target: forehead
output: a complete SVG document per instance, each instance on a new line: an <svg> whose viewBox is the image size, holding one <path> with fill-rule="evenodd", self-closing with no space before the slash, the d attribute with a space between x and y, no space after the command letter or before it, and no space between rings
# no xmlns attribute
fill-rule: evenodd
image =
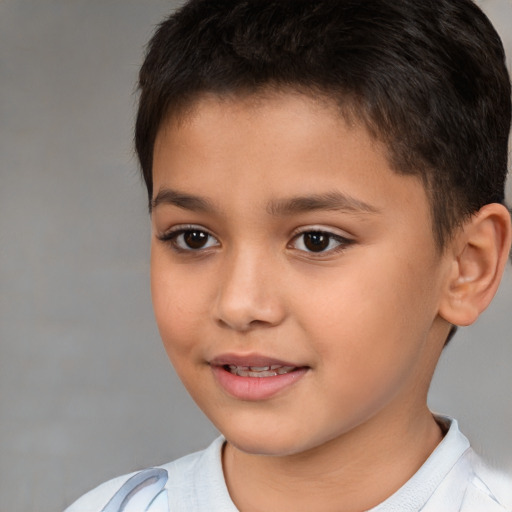
<svg viewBox="0 0 512 512"><path fill-rule="evenodd" d="M177 105L161 124L155 140L155 148L169 130L176 132L188 131L189 136L193 129L204 127L206 132L214 128L223 130L222 136L227 137L230 127L236 128L246 125L245 134L251 135L247 130L253 126L252 135L261 131L263 124L268 129L275 127L282 139L288 133L295 138L302 127L306 131L311 128L312 121L321 125L343 124L346 128L351 127L363 128L363 117L353 102L346 98L338 98L325 92L302 90L298 87L285 87L266 85L253 91L238 91L222 94L211 92L202 93ZM374 136L367 132L368 138L384 152L388 150L387 146L378 141L378 136ZM290 132L290 123L293 119L293 132ZM287 125L288 132L282 130ZM203 144L205 140L196 142ZM259 139L254 137L255 142Z"/></svg>
<svg viewBox="0 0 512 512"><path fill-rule="evenodd" d="M157 157L166 147L177 145L182 149L193 148L198 156L207 150L209 162L223 153L229 159L234 159L237 148L246 152L248 159L252 148L262 162L276 146L282 147L282 156L291 156L291 152L284 154L284 147L298 149L314 158L314 152L335 150L342 138L346 146L351 145L353 155L364 162L371 155L378 155L390 171L391 165L387 158L388 148L368 131L349 106L344 106L334 99L324 95L311 96L296 90L276 90L266 89L255 93L228 95L204 94L178 111L176 115L171 115L162 125L157 135L154 151Z"/></svg>
<svg viewBox="0 0 512 512"><path fill-rule="evenodd" d="M294 90L277 90L265 89L256 93L228 95L205 94L182 108L161 126L155 142L154 153L157 158L163 152L172 148L175 155L182 155L187 150L198 158L202 158L210 165L222 160L224 166L236 166L238 157L245 159L245 165L238 168L239 174L250 164L255 164L262 171L281 156L282 160L308 156L307 163L320 158L320 152L333 151L332 141L340 137L351 139L353 150L357 145L361 150L360 158L364 158L369 147L384 155L386 151L385 146L369 135L361 124L352 119L347 121L348 115L335 100L325 96L310 96ZM153 170L157 174L159 169L157 164ZM302 166L295 166L298 173Z"/></svg>
<svg viewBox="0 0 512 512"><path fill-rule="evenodd" d="M362 124L347 120L334 100L316 98L296 92L267 93L263 94L231 97L205 96L196 101L180 116L169 119L159 132L155 143L153 167L154 190L153 199L163 190L170 189L199 197L205 197L219 209L226 208L244 215L250 204L268 210L270 204L286 198L340 194L367 206L367 210L386 211L394 217L393 222L400 222L400 217L413 213L424 220L422 228L426 235L431 236L430 212L423 185L417 177L400 175L391 168L385 146L371 135Z"/></svg>

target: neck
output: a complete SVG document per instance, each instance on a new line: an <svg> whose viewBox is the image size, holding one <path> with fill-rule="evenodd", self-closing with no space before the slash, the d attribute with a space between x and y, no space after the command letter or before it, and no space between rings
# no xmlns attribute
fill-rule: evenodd
<svg viewBox="0 0 512 512"><path fill-rule="evenodd" d="M320 446L299 454L284 456L264 456L245 453L228 443L224 449L223 461L226 480L231 497L241 512L268 512L285 510L335 512L357 512L370 509L382 502L394 493L418 470L442 439L442 432L426 406L421 411L417 411L406 418L395 415L388 419L376 416L362 425Z"/></svg>

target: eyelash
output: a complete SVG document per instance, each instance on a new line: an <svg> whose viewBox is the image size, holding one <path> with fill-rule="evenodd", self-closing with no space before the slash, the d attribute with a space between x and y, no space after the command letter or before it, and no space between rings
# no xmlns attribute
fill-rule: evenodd
<svg viewBox="0 0 512 512"><path fill-rule="evenodd" d="M309 228L306 230L300 231L295 234L289 244L290 247L293 243L306 235L312 235L326 237L328 242L327 250L315 251L300 249L298 250L307 254L320 257L327 255L336 254L345 250L350 245L354 243L354 240L331 232L320 228L316 229ZM338 244L334 247L328 248L334 240ZM301 244L305 246L304 238Z"/></svg>
<svg viewBox="0 0 512 512"><path fill-rule="evenodd" d="M179 246L178 241L179 237L189 233L195 232L207 235L211 239L218 241L208 230L196 225L184 225L178 226L157 237L159 240L170 245L173 250L180 253L199 253L213 246L194 248L188 246L188 248Z"/></svg>
<svg viewBox="0 0 512 512"><path fill-rule="evenodd" d="M335 254L343 251L350 245L354 243L354 240L348 238L323 229L314 229L309 229L294 233L293 237L287 246L288 248L295 249L306 254L320 257L326 255ZM170 245L173 250L179 253L197 254L216 246L220 245L216 237L211 234L208 230L196 225L176 226L164 234L158 236L159 240ZM308 235L314 235L317 237L327 237L328 246L319 251L308 250L303 239L302 244L305 248L299 249L293 246L300 238ZM189 245L182 239L182 244L189 247L179 246L179 239L187 233L194 233L207 236L205 246L194 248ZM214 245L207 245L212 240L216 242ZM338 244L334 247L328 248L334 242Z"/></svg>

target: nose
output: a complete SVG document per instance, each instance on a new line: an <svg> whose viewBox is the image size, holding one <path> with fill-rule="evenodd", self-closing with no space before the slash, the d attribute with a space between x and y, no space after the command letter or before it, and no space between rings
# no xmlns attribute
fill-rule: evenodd
<svg viewBox="0 0 512 512"><path fill-rule="evenodd" d="M258 327L270 327L279 325L284 319L286 315L286 311L282 293L279 289L279 270L274 262L260 254L248 250L234 256L226 261L219 280L219 288L214 310L215 319L217 323L224 327L239 331L249 331Z"/></svg>

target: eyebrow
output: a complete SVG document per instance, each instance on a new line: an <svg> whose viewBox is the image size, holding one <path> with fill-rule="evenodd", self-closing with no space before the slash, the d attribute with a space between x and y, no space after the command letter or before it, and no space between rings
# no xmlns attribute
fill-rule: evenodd
<svg viewBox="0 0 512 512"><path fill-rule="evenodd" d="M173 205L187 210L196 211L207 213L212 212L214 208L213 204L208 199L180 192L166 188L162 188L151 202L151 208L153 209L162 204Z"/></svg>
<svg viewBox="0 0 512 512"><path fill-rule="evenodd" d="M329 192L328 193L294 197L287 199L271 201L267 207L268 212L273 215L280 215L282 216L321 210L342 211L350 213L370 213L374 214L380 212L377 208L356 198L337 191Z"/></svg>
<svg viewBox="0 0 512 512"><path fill-rule="evenodd" d="M268 213L274 216L284 216L321 210L342 211L350 213L377 213L380 211L375 207L356 198L337 191L327 192L328 193L307 195L269 201L266 209ZM162 188L151 202L151 208L153 209L162 204L173 205L187 210L205 213L212 213L216 209L213 203L206 198L185 193L166 188Z"/></svg>

